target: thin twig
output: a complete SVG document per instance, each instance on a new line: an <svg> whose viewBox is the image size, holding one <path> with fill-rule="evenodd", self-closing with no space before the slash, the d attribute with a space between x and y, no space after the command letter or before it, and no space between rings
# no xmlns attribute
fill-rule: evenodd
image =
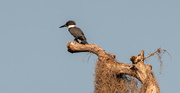
<svg viewBox="0 0 180 93"><path fill-rule="evenodd" d="M90 58L90 57L94 54L90 52L90 56L88 58L87 62L88 62Z"/></svg>
<svg viewBox="0 0 180 93"><path fill-rule="evenodd" d="M168 53L165 49L161 49L164 51L170 56L171 61L172 63L172 58L169 52Z"/></svg>
<svg viewBox="0 0 180 93"><path fill-rule="evenodd" d="M83 58L83 63L85 58L85 57L91 53L89 51Z"/></svg>
<svg viewBox="0 0 180 93"><path fill-rule="evenodd" d="M170 57L170 58L172 62L172 58L170 54L164 49L159 48L154 52L152 53L148 56L143 58L146 59L150 57L155 55L156 54L157 54L160 64L160 75L162 72L162 66L163 64L161 59L163 54L166 52Z"/></svg>
<svg viewBox="0 0 180 93"><path fill-rule="evenodd" d="M148 57L154 56L155 53L161 50L159 49L161 48L158 49L154 52L149 55L149 56L143 58L145 59L150 58Z"/></svg>

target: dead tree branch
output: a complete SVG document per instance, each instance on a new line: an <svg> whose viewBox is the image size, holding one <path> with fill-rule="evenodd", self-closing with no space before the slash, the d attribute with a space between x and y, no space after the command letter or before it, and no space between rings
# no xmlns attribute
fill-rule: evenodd
<svg viewBox="0 0 180 93"><path fill-rule="evenodd" d="M95 93L114 93L120 91L118 90L120 86L116 83L112 81L112 76L114 79L118 79L119 78L114 76L123 75L128 75L136 78L142 83L141 88L137 91L140 93L159 93L160 90L157 82L153 74L152 73L152 66L150 65L145 65L144 63L144 59L148 58L149 56L148 57L144 57L144 51L142 50L140 54L138 56L134 56L130 57L131 62L132 60L132 65L124 63L117 62L115 59L115 55L112 55L107 53L102 49L98 46L94 44L85 44L85 45L77 43L75 45L73 42L69 42L67 45L68 51L71 53L86 52L90 52L96 54L98 57L98 61L96 66L95 75ZM128 93L134 91L132 90L128 91L122 93ZM110 78L106 78L106 80L103 80L105 76ZM107 72L115 73L111 75L109 75L111 74ZM114 86L116 87L111 87L109 86ZM154 54L150 55L151 56ZM123 87L125 87L124 85ZM121 87L120 89L122 89ZM110 81L107 81L108 80ZM114 84L116 85L113 85Z"/></svg>

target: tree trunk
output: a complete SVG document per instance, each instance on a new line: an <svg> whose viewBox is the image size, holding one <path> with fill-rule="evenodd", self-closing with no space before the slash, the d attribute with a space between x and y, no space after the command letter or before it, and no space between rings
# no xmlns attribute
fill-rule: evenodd
<svg viewBox="0 0 180 93"><path fill-rule="evenodd" d="M98 57L98 59L95 71L95 80L94 84L95 86L94 93L131 93L135 92L142 93L159 93L160 91L158 84L152 72L152 66L150 65L145 65L144 62L145 57L144 56L144 51L142 50L140 54L137 55L139 56L133 56L129 59L132 61L132 65L124 63L117 62L115 58L115 55L112 55L107 53L102 49L98 46L94 44L85 44L85 45L77 43L77 41L75 45L73 42L69 42L67 45L68 51L71 53L86 52L90 52L96 54ZM139 80L141 82L141 86L138 88L137 80Z"/></svg>

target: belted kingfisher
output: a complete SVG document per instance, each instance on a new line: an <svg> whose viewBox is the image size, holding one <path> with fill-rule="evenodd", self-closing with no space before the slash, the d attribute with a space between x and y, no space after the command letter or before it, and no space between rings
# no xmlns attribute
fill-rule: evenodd
<svg viewBox="0 0 180 93"><path fill-rule="evenodd" d="M59 27L60 28L67 27L69 31L71 34L72 35L73 35L75 39L74 40L78 42L77 38L78 39L81 40L81 44L88 44L88 42L87 42L85 37L84 34L80 28L76 27L76 25L74 21L70 21L66 22L66 24Z"/></svg>

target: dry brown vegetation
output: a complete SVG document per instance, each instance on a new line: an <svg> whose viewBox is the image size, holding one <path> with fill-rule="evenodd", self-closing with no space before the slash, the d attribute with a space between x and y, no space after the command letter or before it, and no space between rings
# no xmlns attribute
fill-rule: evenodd
<svg viewBox="0 0 180 93"><path fill-rule="evenodd" d="M123 63L119 62L115 59L115 55L112 55L107 53L102 49L98 46L94 44L87 44L83 45L76 42L75 45L72 41L67 44L68 50L71 53L86 52L90 52L96 54L98 57L98 59L95 70L94 93L159 93L160 91L158 84L152 72L152 66L150 65L145 65L144 62L145 59L148 58L156 53L158 54L163 53L161 52L165 50L159 49L147 57L144 57L144 52L142 49L141 53L136 56L133 56L129 59L132 61L132 65L130 64Z"/></svg>
<svg viewBox="0 0 180 93"><path fill-rule="evenodd" d="M133 77L127 76L123 74L119 74L119 73L117 74L114 70L116 67L115 68L111 67L107 67L107 63L113 64L117 64L117 61L113 58L109 58L109 59L105 61L99 60L98 59L95 71L96 72L95 75L95 80L94 84L95 88L94 93L133 93L137 92L138 88L138 84L136 79ZM109 56L111 56L110 53Z"/></svg>

